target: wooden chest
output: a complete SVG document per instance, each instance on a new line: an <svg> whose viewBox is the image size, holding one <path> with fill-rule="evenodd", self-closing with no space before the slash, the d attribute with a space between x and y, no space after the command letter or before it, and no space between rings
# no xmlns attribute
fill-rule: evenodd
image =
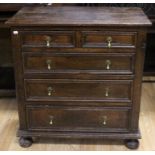
<svg viewBox="0 0 155 155"><path fill-rule="evenodd" d="M124 139L128 148L137 148L140 135L138 126L141 92L141 82L143 67L146 32L146 27L152 25L141 9L137 8L117 8L113 7L109 8L103 7L98 8L94 7L89 8L79 7L26 7L21 10L12 18L6 23L12 26L12 34L13 50L16 78L16 83L18 104L19 120L20 125L18 133L20 137L19 141L21 146L26 147L30 146L32 142L32 137L73 138L97 138Z"/></svg>

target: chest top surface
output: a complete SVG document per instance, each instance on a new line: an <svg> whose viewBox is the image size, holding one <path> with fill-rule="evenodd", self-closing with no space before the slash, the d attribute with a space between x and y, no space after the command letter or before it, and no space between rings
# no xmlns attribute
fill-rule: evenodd
<svg viewBox="0 0 155 155"><path fill-rule="evenodd" d="M151 23L147 17L141 9L142 8L130 7L78 7L47 7L41 6L43 7L25 7L18 12L15 16L9 19L6 23L12 26L149 26L152 24Z"/></svg>

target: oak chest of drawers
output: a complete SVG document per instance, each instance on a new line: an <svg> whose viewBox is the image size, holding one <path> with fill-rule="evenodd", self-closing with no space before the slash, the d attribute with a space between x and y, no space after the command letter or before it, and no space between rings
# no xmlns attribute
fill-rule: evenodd
<svg viewBox="0 0 155 155"><path fill-rule="evenodd" d="M146 32L146 27L152 25L140 8L97 8L93 7L89 8L81 7L32 7L26 7L21 10L12 18L6 23L12 26L12 33L13 49L15 68L19 118L20 127L18 132L20 145L24 147L30 146L32 142L32 137L73 138L97 138L124 139L128 148L137 148L140 135L138 127L141 91L141 82L143 66Z"/></svg>

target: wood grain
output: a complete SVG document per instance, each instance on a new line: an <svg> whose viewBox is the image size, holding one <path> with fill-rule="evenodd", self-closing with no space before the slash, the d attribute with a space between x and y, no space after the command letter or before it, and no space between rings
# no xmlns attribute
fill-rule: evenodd
<svg viewBox="0 0 155 155"><path fill-rule="evenodd" d="M133 66L134 62L135 54L127 54L121 53L123 54L114 53L110 54L105 53L101 54L79 54L75 53L71 54L60 54L58 50L58 53L49 53L45 52L39 53L25 53L23 54L24 66L24 72L27 73L50 73L54 71L55 73L68 72L68 73L77 72L82 73L86 72L97 71L96 70L101 73L112 74L133 74L134 70ZM51 67L49 70L48 67L47 61L50 61L50 65ZM108 70L107 68L107 62L110 61L110 65Z"/></svg>
<svg viewBox="0 0 155 155"><path fill-rule="evenodd" d="M13 17L5 23L14 26L16 25L25 26L29 25L34 26L38 25L43 26L47 26L45 25L52 26L60 25L71 26L75 25L78 26L84 26L89 25L94 26L98 25L99 26L145 26L151 26L151 23L145 15L142 9L134 7L128 8L124 7L118 8L120 7L86 7L51 7L53 8L46 6L48 7L26 7L21 10ZM49 16L51 17L53 18L49 18Z"/></svg>
<svg viewBox="0 0 155 155"><path fill-rule="evenodd" d="M144 47L146 35L146 27L152 25L140 8L103 8L61 7L51 9L42 7L31 7L22 9L12 18L12 22L8 21L12 27L13 40L14 58L16 73L16 79L18 104L20 124L18 135L20 138L19 144L23 147L29 147L32 143L31 137L75 138L114 139L125 139L127 148L136 149L138 146L138 140L140 136L138 124L139 118L139 113L141 90L141 80L143 67L144 51ZM63 67L67 70L75 68L76 72L81 73L79 70L89 70L97 72L104 69L106 59L106 69L109 70L111 66L120 66L126 67L126 63L122 63L121 57L116 60L107 59L110 53L113 57L117 55L117 51L115 51L115 47L120 48L125 47L136 53L134 60L125 60L128 64L127 70L133 70L130 75L134 75L134 79L128 79L129 83L120 79L120 83L110 79L116 74L109 75L105 81L96 79L86 80L85 74L78 80L69 78L60 80L60 76L56 79L46 78L47 72L42 79L36 78L36 80L30 72L30 78L26 78L26 72L24 75L23 60L24 54L33 54L32 51L26 52L23 49L24 46L38 48L55 48L55 52L50 52L55 55L59 51L56 47L60 48L65 47L62 54L66 58L59 57L55 58L56 62L60 62L60 67L56 68L57 73ZM97 107L90 107L92 112L82 111L81 102L79 107L81 111L76 110L73 104L69 107L72 117L63 106L61 110L54 109L48 110L45 108L52 106L54 100L59 102L59 107L62 100L64 106L64 101L75 101L77 105L79 101L109 101L114 102L119 101L132 103L127 107L121 107L123 111L128 108L131 110L124 114L114 112L120 105L114 106L108 113L106 107L99 105L98 112L94 111ZM107 125L108 132L97 132L100 127L92 120L96 118L100 119L102 107L105 113L112 124ZM41 129L49 128L45 119L49 119L48 113L54 113L56 121L56 128L67 130L67 124L70 131L75 131L77 132L59 131L51 131L45 132ZM73 51L80 47L80 51L88 47L99 48L107 48L104 58L97 57L97 52L90 54L83 53L78 55L78 51ZM71 54L75 54L69 59L65 52L66 46L75 45ZM46 109L38 111L37 113L33 101L37 101L37 105ZM50 70L52 61L51 56L46 65ZM41 59L35 59L31 64L41 63ZM28 106L32 106L34 110L29 112ZM118 130L125 128L130 130L126 132ZM128 56L128 54L122 51L122 56ZM42 75L44 74L39 66L38 70ZM116 128L113 133L109 131L113 128ZM112 53L108 52L112 46ZM42 53L35 52L36 56ZM90 73L89 71L83 72L82 73ZM50 53L46 53L48 58ZM96 131L92 128L96 126ZM89 57L93 55L94 59ZM49 102L46 105L44 101ZM122 122L121 117L125 119ZM87 108L86 104L82 105ZM71 60L73 62L68 65ZM32 126L35 130L31 130ZM86 32L83 37L83 32ZM87 114L85 118L84 113ZM49 34L47 36L47 30ZM58 111L59 115L56 114Z"/></svg>
<svg viewBox="0 0 155 155"><path fill-rule="evenodd" d="M81 139L77 140L51 139L46 139L42 138L37 140L36 141L31 147L25 149L25 148L20 147L18 143L18 139L16 136L16 132L18 128L18 120L17 103L15 99L0 99L0 123L1 121L0 130L0 150L23 150L28 151L35 150L39 151L43 150L56 151L60 150L61 151L87 151L85 150L92 151L124 151L129 150L124 146L122 141L116 140L79 140ZM149 150L151 151L155 150L155 142L153 137L155 137L155 114L154 116L155 110L155 103L154 105L155 97L155 83L143 83L142 88L141 106L140 117L140 126L142 137L140 141L140 146L137 151ZM152 76L147 78L152 79Z"/></svg>
<svg viewBox="0 0 155 155"><path fill-rule="evenodd" d="M116 102L118 101L131 102L132 98L132 83L134 83L130 80L123 80L125 81L117 80L119 81L112 80L114 81L106 80L105 81L99 80L92 80L94 81L88 80L59 80L39 79L26 79L24 80L25 90L25 99L29 101L53 101L51 100L60 101L75 101L80 100L85 101L89 100L98 101L102 101L102 100L107 102L109 101ZM52 95L48 96L48 88L51 87L52 89L51 94ZM108 95L106 97L106 93L107 91Z"/></svg>

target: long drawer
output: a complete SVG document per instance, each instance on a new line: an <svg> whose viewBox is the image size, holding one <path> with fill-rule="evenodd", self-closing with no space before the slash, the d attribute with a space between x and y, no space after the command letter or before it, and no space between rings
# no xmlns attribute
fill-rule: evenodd
<svg viewBox="0 0 155 155"><path fill-rule="evenodd" d="M87 100L102 101L106 101L113 102L111 101L124 102L131 102L132 98L132 88L133 90L132 84L133 86L132 80L80 80L64 80L60 80L40 79L26 79L24 80L25 86L25 99L28 101L56 101L62 101L66 100L70 101L75 100L80 100L82 101Z"/></svg>
<svg viewBox="0 0 155 155"><path fill-rule="evenodd" d="M91 72L96 71L101 73L110 74L134 74L134 64L135 54L128 53L124 54L122 53L118 54L114 53L108 54L109 53L99 54L87 54L67 53L63 54L57 53L24 53L23 56L24 62L24 66L23 66L25 74L26 73L49 73L53 72L58 73L65 72L67 73L80 72Z"/></svg>
<svg viewBox="0 0 155 155"><path fill-rule="evenodd" d="M27 113L28 129L31 130L39 130L66 131L76 131L81 132L79 131L84 131L89 132L87 131L96 132L116 132L125 131L129 130L130 124L129 125L130 110L128 109L113 109L95 108L97 107L92 108L84 107L85 108L79 107L73 107L75 108L67 107L62 107L64 108L58 107L50 107L43 106L39 107L31 107L27 108Z"/></svg>

